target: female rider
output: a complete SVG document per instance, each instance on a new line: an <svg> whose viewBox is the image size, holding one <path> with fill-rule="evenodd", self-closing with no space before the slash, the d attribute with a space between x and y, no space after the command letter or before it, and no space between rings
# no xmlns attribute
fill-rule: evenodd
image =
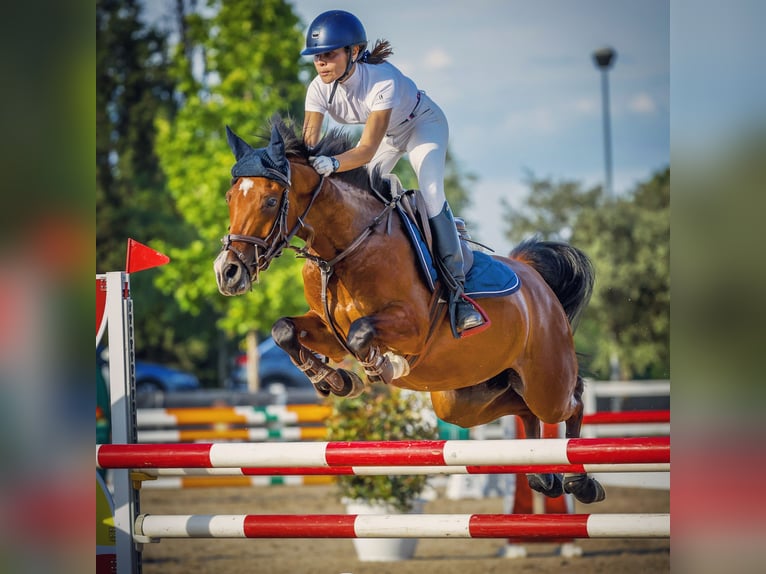
<svg viewBox="0 0 766 574"><path fill-rule="evenodd" d="M342 124L364 124L363 132L357 146L334 157L320 156L311 158L313 167L321 175L351 170L367 164L370 170L378 166L382 174L389 173L399 159L406 153L418 179L418 184L424 197L436 253L450 277L443 281L452 291L450 316L454 316L457 332L464 333L483 324L484 318L463 295L465 277L461 247L453 217L445 196L443 184L449 130L445 115L437 105L407 77L385 59L393 53L388 41L377 41L372 53L365 51L367 40L364 27L354 15L344 11L335 10L321 13L308 28L306 46L301 55L314 57L314 64L318 74L307 89L303 130L304 141L310 149L318 143L325 114Z"/></svg>

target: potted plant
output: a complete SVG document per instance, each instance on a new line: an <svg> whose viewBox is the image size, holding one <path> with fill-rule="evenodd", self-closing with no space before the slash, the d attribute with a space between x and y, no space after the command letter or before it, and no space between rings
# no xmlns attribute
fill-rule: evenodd
<svg viewBox="0 0 766 574"><path fill-rule="evenodd" d="M436 419L426 394L380 385L369 386L364 395L351 399L339 399L334 402L332 412L326 422L329 441L382 441L435 439L437 435ZM418 512L422 510L421 496L429 477L425 475L377 476L344 475L337 477L339 499L345 503L348 514L384 514ZM382 561L408 559L414 555L417 539L353 539L359 559L363 561Z"/></svg>

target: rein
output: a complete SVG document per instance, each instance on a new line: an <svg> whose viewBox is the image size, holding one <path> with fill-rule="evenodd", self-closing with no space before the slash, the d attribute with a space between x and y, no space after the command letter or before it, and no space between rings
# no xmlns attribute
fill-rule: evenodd
<svg viewBox="0 0 766 574"><path fill-rule="evenodd" d="M297 257L309 259L319 268L321 275L321 299L325 318L336 339L351 355L355 356L354 352L350 349L332 316L327 297L327 288L335 267L338 263L354 253L372 233L385 218L389 217L390 223L390 215L402 197L396 195L391 201L387 202L384 208L363 230L346 249L329 261L308 253L308 245L300 249L294 248L298 253Z"/></svg>
<svg viewBox="0 0 766 574"><path fill-rule="evenodd" d="M376 228L382 223L384 219L388 217L388 233L391 225L390 216L393 210L404 198L405 194L393 195L391 201L385 201L385 207L365 228L348 247L335 257L328 261L307 252L309 246L299 249L293 247L298 253L297 257L302 257L310 260L315 263L320 270L321 276L321 298L325 319L337 341L350 355L355 356L354 352L347 346L346 339L333 319L327 296L327 290L330 278L333 274L335 265L355 252ZM440 289L435 289L431 298L429 314L430 319L424 347L419 354L405 357L412 369L422 360L431 344L437 326L444 310L442 305L443 301L440 296ZM378 196L383 201L383 197Z"/></svg>

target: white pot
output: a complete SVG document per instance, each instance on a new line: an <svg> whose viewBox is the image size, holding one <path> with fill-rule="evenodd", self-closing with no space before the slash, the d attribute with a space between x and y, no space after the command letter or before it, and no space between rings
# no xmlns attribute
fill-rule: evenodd
<svg viewBox="0 0 766 574"><path fill-rule="evenodd" d="M418 541L418 538L354 538L353 542L359 561L395 561L413 559ZM347 514L361 515L368 514L402 514L399 510L392 506L384 504L371 504L363 500L350 500L345 502ZM410 513L421 513L423 508L423 501L418 500L413 503L413 508Z"/></svg>

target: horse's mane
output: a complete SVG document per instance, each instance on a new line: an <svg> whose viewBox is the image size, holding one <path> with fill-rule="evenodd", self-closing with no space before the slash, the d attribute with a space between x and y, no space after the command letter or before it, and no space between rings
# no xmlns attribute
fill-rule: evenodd
<svg viewBox="0 0 766 574"><path fill-rule="evenodd" d="M318 143L315 147L310 150L299 136L300 130L293 118L284 119L278 114L273 114L269 124L269 132L273 126L278 130L284 141L285 147L285 154L289 157L297 157L308 161L308 157L321 155L332 156L342 153L354 147L355 143L351 135L348 131L338 127L330 129ZM335 174L332 177L348 183L356 187L373 192L381 193L387 198L391 197L388 181L382 177L378 169L370 171L364 166Z"/></svg>

